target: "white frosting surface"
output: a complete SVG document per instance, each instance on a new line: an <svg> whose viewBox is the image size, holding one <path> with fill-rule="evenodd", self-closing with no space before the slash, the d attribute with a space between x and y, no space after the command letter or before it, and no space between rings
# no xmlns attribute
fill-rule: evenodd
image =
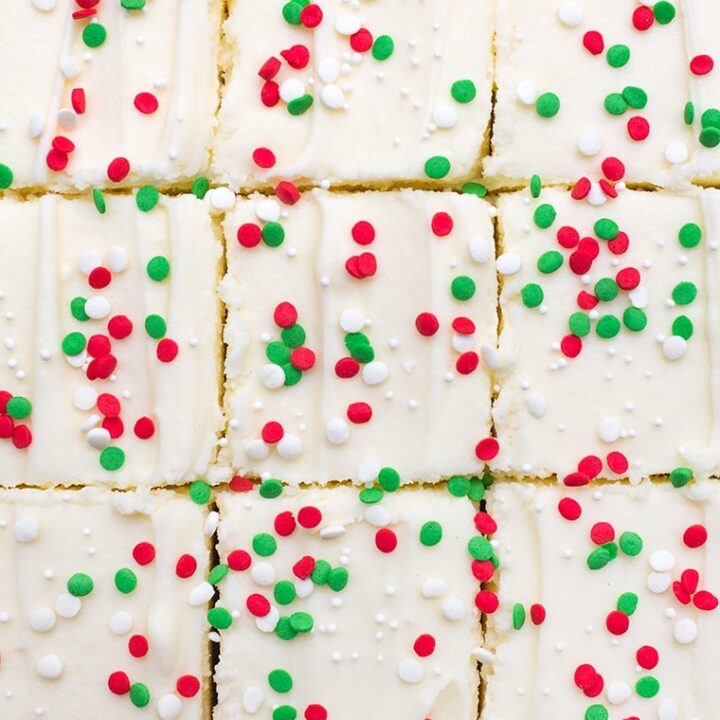
<svg viewBox="0 0 720 720"><path fill-rule="evenodd" d="M287 23L281 13L286 0L268 0L262 3L234 2L225 26L227 79L220 114L212 169L219 179L236 187L269 184L281 179L357 183L425 179L424 162L434 156L445 156L451 164L446 180L468 177L478 161L490 115L492 72L491 44L492 3L488 0L467 3L444 0L381 0L351 4L337 0L321 3L323 20L314 30ZM347 32L361 28L376 38L390 35L395 46L391 57L377 61L372 51L354 52ZM265 107L260 96L265 81L257 75L264 63L273 56L283 64L275 78L282 98L275 107ZM310 52L308 65L295 70L279 53L300 44ZM456 102L451 93L453 82L471 79L477 94L472 102ZM303 115L290 115L285 100L304 94L312 95L314 103ZM264 169L252 162L256 148L269 148L275 155L276 165Z"/></svg>
<svg viewBox="0 0 720 720"><path fill-rule="evenodd" d="M118 0L104 1L94 7L96 14L92 19L73 19L72 14L83 9L73 0L47 1L48 10L37 9L41 3L22 0L4 3L0 25L0 63L7 70L0 79L0 162L10 167L14 175L13 187L81 188L108 183L107 168L112 159L125 156L132 168L124 183L160 182L167 184L195 176L207 168L217 102L217 69L221 5L220 0L150 0L142 10L125 10ZM64 171L49 170L46 158L57 135L69 138L75 146ZM98 21L108 34L100 47L88 47L82 37L87 25ZM151 93L157 101L157 110L148 115L135 108L135 97L140 93ZM75 90L85 91L85 111L80 113L71 93Z"/></svg>
<svg viewBox="0 0 720 720"><path fill-rule="evenodd" d="M385 717L403 720L431 717L435 720L474 720L477 709L478 673L473 653L480 636L479 616L472 602L478 586L470 571L467 543L475 533L472 504L440 490L408 490L386 495L379 505L362 505L355 488L339 487L332 489L289 490L275 500L225 493L220 495L219 555L222 562L237 549L249 551L253 564L245 571L232 572L221 586L221 605L237 614L230 629L222 631L220 661L215 674L218 690L215 720L246 718L269 719L276 705L293 705L300 718L309 704L323 705L329 718L363 719ZM285 641L273 633L271 621L264 632L245 606L250 593L264 594L280 617L303 611L313 616L313 631ZM334 568L345 568L349 576L344 590L297 580L292 568L303 556L326 560ZM290 537L280 537L272 530L276 514L289 512L300 521L302 507L315 507L323 516L313 531L298 525ZM273 599L273 579L294 581L299 597L284 607ZM269 557L259 557L252 551L252 538L259 533L269 533L277 539L277 551ZM442 540L432 548L419 541L420 528L428 521L437 521L443 528ZM294 683L289 693L276 693L268 684L268 674L275 669L286 670ZM375 546L375 533L390 530L397 536L396 551L382 554ZM412 650L417 637L430 634L436 641L433 653L423 658ZM270 586L255 581L269 575Z"/></svg>
<svg viewBox="0 0 720 720"><path fill-rule="evenodd" d="M0 645L2 656L0 715L5 718L41 717L53 720L93 717L121 720L143 713L149 717L171 720L161 707L180 704L176 720L196 720L203 716L204 694L181 698L176 691L177 678L190 674L203 681L207 671L205 607L189 605L188 593L207 574L208 554L203 529L207 510L172 493L119 494L87 488L72 492L17 490L0 492ZM129 695L114 695L108 688L108 677L115 672L125 672L132 683L143 683L149 690L150 700L144 711L134 707ZM77 572L90 576L94 586L91 593L81 598L68 594L67 583ZM115 588L115 573L124 568L132 570L138 585L127 595ZM192 555L198 565L193 578L180 579L174 570L182 554ZM156 553L153 561L143 566L137 563L132 552L138 543L151 543ZM129 650L130 638L143 635L149 647L144 657L133 657Z"/></svg>
<svg viewBox="0 0 720 720"><path fill-rule="evenodd" d="M631 16L639 5L618 0L599 3L592 0L496 0L496 75L497 95L491 157L485 163L484 171L496 185L521 184L536 172L546 181L574 182L584 176L601 178L600 163L605 156L617 156L626 164L628 181L678 187L691 179L713 179L720 170L720 150L703 146L699 141L702 113L718 106L720 43L714 30L720 21L720 6L713 0L689 0L672 2L677 14L667 25L656 22L644 32L634 28ZM605 98L612 93L623 93L626 87L640 88L648 95L645 107L628 107L625 113L613 116L605 108ZM554 117L541 117L536 111L535 98L551 91L560 99L560 109ZM641 116L650 124L648 138L638 141L631 138L627 128L628 119ZM690 70L691 60L698 55L711 55L717 67L708 75L695 75ZM606 59L609 48L621 45L630 49L630 59L623 67L612 67ZM604 51L595 56L582 45L587 32L602 34ZM695 115L692 125L685 124L684 108L688 100L694 103Z"/></svg>
<svg viewBox="0 0 720 720"><path fill-rule="evenodd" d="M280 247L242 247L235 238L239 227L279 212L278 202L258 196L240 200L223 222L228 245L228 272L220 291L229 311L224 337L228 345L226 411L230 421L229 435L230 463L242 472L267 473L293 484L351 478L358 482L372 481L382 466L395 467L403 481L435 481L450 474L479 472L482 467L475 454L475 445L489 434L490 385L488 372L482 360L470 374L459 374L455 365L463 352L480 353L482 345L496 345L496 278L493 263L491 206L471 195L404 191L388 194L333 195L319 191L309 193L280 217L286 238ZM281 329L274 321L274 311L281 302L291 302L306 333L304 345L314 351L317 360L296 385L285 386L282 368L265 357L271 342L281 341ZM364 331L375 353L373 362L364 362L355 377L338 378L335 363L349 356L345 332ZM378 267L375 276L356 279L345 269L347 259L363 253L374 253ZM460 275L475 281L475 293L469 300L456 300L451 293L451 282ZM353 241L351 230L360 220L373 224L376 239L363 246ZM440 325L431 338L418 333L415 319L422 312L434 313ZM279 422L287 436L278 443L263 443L262 430L267 422ZM373 417L366 423L351 422L347 411L354 403L368 403ZM437 237L430 226L437 213L447 213L453 221L451 233ZM475 334L461 336L453 330L452 321L462 315L475 322ZM280 387L269 381L277 374Z"/></svg>
<svg viewBox="0 0 720 720"><path fill-rule="evenodd" d="M582 517L572 522L561 517L557 505L565 493L558 487L503 482L493 488L488 510L499 525L494 537L500 562L499 587L500 609L488 618L488 644L494 647L494 662L483 667L487 685L482 720L582 718L591 705L603 705L612 720L629 717L710 719L717 716L717 681L706 669L719 661L720 633L716 610L699 610L694 603L699 594L692 592L693 601L683 605L675 596L672 586L688 568L698 572L697 591L707 591L716 596L720 587L718 534L720 530L720 504L717 481L707 481L680 491L668 485L612 486L575 489L568 494L582 506ZM590 539L590 530L598 521L611 524L617 544L623 532L635 532L642 538L642 551L633 557L620 550L616 558L600 569L590 570L586 558L599 547ZM639 601L625 633L613 636L606 627L606 619L623 593L634 593ZM602 689L594 697L586 696L573 680L577 667L589 663L602 678ZM513 629L512 616L516 602L524 605L526 613L534 602L544 605L546 620L538 627L528 619L520 630ZM703 525L708 535L707 543L691 549L684 541L685 530L694 525ZM640 667L635 653L643 646L653 646L659 657L656 667ZM652 697L642 697L636 691L636 683L649 675L659 682L659 691Z"/></svg>
<svg viewBox="0 0 720 720"><path fill-rule="evenodd" d="M556 474L561 478L576 471L578 462L587 455L597 455L603 462L602 477L614 478L629 475L634 481L653 473L667 473L677 466L689 465L700 476L714 472L720 448L718 433L718 384L715 375L720 341L717 304L720 195L715 191L696 191L684 196L625 191L602 208L573 200L567 192L546 189L536 201L525 192L503 196L499 201L499 216L504 265L510 257L522 265L516 273L503 275L501 301L503 328L500 339L499 395L492 411L501 449L493 467L517 475L540 477ZM570 270L571 251L560 246L555 236L562 226L573 226L581 237L595 237L595 222L603 218L613 219L629 238L629 249L623 254L613 255L606 240L600 240L599 255L585 277ZM594 293L597 280L616 277L626 267L640 272L640 287L630 292L620 289L615 300L599 302L593 310L584 311L576 304L579 292ZM569 333L569 317L576 312L587 314L590 328L578 357L565 357L560 344ZM624 312L633 305L643 310L648 323L641 332L632 332L623 324ZM564 264L552 274L542 274L537 267L538 258L547 251L561 252ZM672 301L673 291L679 282L694 283L698 295L692 303L683 306ZM621 329L615 337L605 339L596 334L601 322L592 312L620 319ZM530 309L523 304L521 291L530 282L541 286L545 295L541 306ZM702 231L702 240L694 247L683 247L678 240L681 227L694 222ZM545 203L553 206L558 214L551 227L542 230L533 220L536 209ZM682 314L691 320L694 332L686 344L673 330L673 324ZM613 472L606 459L610 452L622 452L630 466L627 472ZM670 361L673 346L678 346L683 356Z"/></svg>
<svg viewBox="0 0 720 720"><path fill-rule="evenodd" d="M133 196L106 196L107 212L101 216L89 199L66 200L50 195L22 202L7 198L0 203L0 218L4 229L0 244L5 270L0 285L0 335L3 339L0 389L29 399L33 404L31 417L16 421L30 426L33 440L29 448L17 449L9 439L1 439L0 470L5 485L94 484L136 486L185 482L205 472L214 456L216 433L223 423L218 403L218 336L219 310L215 291L220 250L205 204L191 196L163 197L151 212L140 212ZM62 342L69 333L82 333L87 340L98 334L110 340L110 350L118 365L107 379L89 379L87 349L78 355L65 357ZM172 362L163 362L156 356L161 343L144 330L147 315L161 315L168 325L165 337L177 343L178 354ZM102 405L102 394L111 394L120 404L121 436L103 431L105 416L116 417ZM121 448L126 458L120 470L108 471L100 463L106 445ZM92 289L87 270L96 266L116 269L108 286ZM124 314L132 323L131 335L117 340L108 330L112 317ZM162 256L169 262L169 273L164 280L151 280L147 270L149 260ZM84 296L95 317L81 322L71 314L71 300ZM134 432L137 420L149 417L155 433L143 440Z"/></svg>

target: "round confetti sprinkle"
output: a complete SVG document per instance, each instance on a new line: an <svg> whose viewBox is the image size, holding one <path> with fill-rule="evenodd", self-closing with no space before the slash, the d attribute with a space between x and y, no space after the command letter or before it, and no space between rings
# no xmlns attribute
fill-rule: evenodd
<svg viewBox="0 0 720 720"><path fill-rule="evenodd" d="M701 242L702 236L702 232L699 226L694 223L688 223L683 225L678 234L678 240L681 246L685 248L694 248Z"/></svg>
<svg viewBox="0 0 720 720"><path fill-rule="evenodd" d="M456 276L451 283L451 293L456 300L465 301L469 300L474 296L476 289L476 285L472 278L465 276Z"/></svg>
<svg viewBox="0 0 720 720"><path fill-rule="evenodd" d="M442 527L437 521L429 521L424 523L420 531L420 541L422 545L430 547L437 545L442 540Z"/></svg>
<svg viewBox="0 0 720 720"><path fill-rule="evenodd" d="M616 68L620 68L627 64L630 58L630 50L628 46L620 44L616 44L608 48L606 56L607 61L610 66Z"/></svg>
<svg viewBox="0 0 720 720"><path fill-rule="evenodd" d="M371 53L374 59L381 61L387 60L394 53L394 40L388 35L380 35L375 40L373 44Z"/></svg>
<svg viewBox="0 0 720 720"><path fill-rule="evenodd" d="M544 293L540 285L533 283L527 283L521 290L521 297L524 305L529 308L536 308L542 304L544 297Z"/></svg>
<svg viewBox="0 0 720 720"><path fill-rule="evenodd" d="M135 707L142 708L147 706L150 701L150 693L148 687L141 683L135 683L131 685L129 692L129 696L132 703Z"/></svg>
<svg viewBox="0 0 720 720"><path fill-rule="evenodd" d="M537 98L535 106L538 115L544 118L550 118L555 116L558 112L560 108L560 99L555 93L547 92L542 94Z"/></svg>
<svg viewBox="0 0 720 720"><path fill-rule="evenodd" d="M170 264L166 257L162 256L155 256L147 263L147 274L153 281L160 282L168 277L170 270Z"/></svg>
<svg viewBox="0 0 720 720"><path fill-rule="evenodd" d="M115 575L115 585L119 592L126 594L133 592L137 586L137 577L133 571L128 568L121 568Z"/></svg>
<svg viewBox="0 0 720 720"><path fill-rule="evenodd" d="M287 693L292 689L293 685L292 676L286 671L281 669L277 669L270 672L268 676L268 683L275 692L282 693Z"/></svg>
<svg viewBox="0 0 720 720"><path fill-rule="evenodd" d="M159 191L153 185L145 185L139 189L136 195L136 204L139 210L144 212L148 212L155 208L159 201L160 197Z"/></svg>
<svg viewBox="0 0 720 720"><path fill-rule="evenodd" d="M67 590L70 595L77 597L84 597L92 593L94 586L93 580L87 574L81 573L76 573L70 577L67 583Z"/></svg>
<svg viewBox="0 0 720 720"><path fill-rule="evenodd" d="M557 212L553 206L549 204L540 204L535 210L533 216L533 220L538 227L542 229L547 229L553 224L557 216Z"/></svg>
<svg viewBox="0 0 720 720"><path fill-rule="evenodd" d="M9 188L12 184L14 177L14 175L10 167L5 164L0 163L0 189L5 189Z"/></svg>
<svg viewBox="0 0 720 720"><path fill-rule="evenodd" d="M204 480L199 479L192 482L189 489L189 495L192 501L199 505L206 505L210 500L212 492L210 485Z"/></svg>
<svg viewBox="0 0 720 720"><path fill-rule="evenodd" d="M115 447L106 447L101 451L99 459L101 467L108 471L117 471L124 465L125 459L125 453L121 448Z"/></svg>
<svg viewBox="0 0 720 720"><path fill-rule="evenodd" d="M561 253L557 251L547 251L538 258L537 265L539 271L544 274L550 274L558 270L562 266L564 259Z"/></svg>
<svg viewBox="0 0 720 720"><path fill-rule="evenodd" d="M442 179L448 175L451 167L449 159L443 156L432 156L426 162L424 168L425 175L432 179Z"/></svg>
<svg viewBox="0 0 720 720"><path fill-rule="evenodd" d="M99 23L94 22L89 24L83 29L82 36L83 41L89 48L97 48L103 45L107 37L107 32L104 26Z"/></svg>
<svg viewBox="0 0 720 720"><path fill-rule="evenodd" d="M225 608L219 607L215 607L208 610L207 617L208 622L214 629L223 630L229 628L232 624L233 621L231 613Z"/></svg>
<svg viewBox="0 0 720 720"><path fill-rule="evenodd" d="M455 100L459 103L470 103L476 96L476 88L474 83L470 80L465 79L463 80L459 80L453 83L451 87L451 94L454 100Z"/></svg>

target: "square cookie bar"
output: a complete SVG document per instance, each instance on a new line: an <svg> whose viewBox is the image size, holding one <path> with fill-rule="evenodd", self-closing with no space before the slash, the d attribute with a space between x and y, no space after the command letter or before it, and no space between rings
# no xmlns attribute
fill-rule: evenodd
<svg viewBox="0 0 720 720"><path fill-rule="evenodd" d="M25 201L0 200L0 221L4 229L0 239L0 329L4 340L0 370L0 484L52 485L99 484L118 486L142 486L182 483L208 471L222 422L218 396L220 367L219 304L216 295L221 249L205 204L192 196L165 197L144 190L132 195L70 200L51 195Z"/></svg>
<svg viewBox="0 0 720 720"><path fill-rule="evenodd" d="M213 164L214 176L234 187L257 188L285 179L308 183L380 185L395 181L455 181L468 178L478 168L491 110L492 54L492 1L459 2L444 0L432 3L416 0L379 0L351 3L338 0L316 4L303 0L269 0L261 3L233 0L226 25L226 83L221 104Z"/></svg>
<svg viewBox="0 0 720 720"><path fill-rule="evenodd" d="M591 0L500 0L496 3L497 97L491 156L485 164L485 172L500 186L518 185L537 173L547 182L574 182L585 176L599 177L601 159L611 155L625 161L628 181L675 187L693 179L717 180L720 175L720 113L717 108L720 77L712 65L720 59L720 42L713 30L720 21L720 7L712 0L689 3L672 2L642 3L642 7L619 0L598 3Z"/></svg>
<svg viewBox="0 0 720 720"><path fill-rule="evenodd" d="M0 188L85 188L89 186L151 183L170 185L189 180L207 169L218 98L218 52L222 1L214 0L104 0L25 0L3 3L0 9L0 62L6 70L0 80Z"/></svg>
<svg viewBox="0 0 720 720"><path fill-rule="evenodd" d="M172 492L113 493L92 488L75 491L8 490L0 492L0 641L2 652L0 715L8 720L36 717L70 720L81 716L123 720L147 713L162 720L198 720L210 717L206 678L209 672L205 602L189 602L193 589L207 573L209 555L205 533L207 510Z"/></svg>
<svg viewBox="0 0 720 720"><path fill-rule="evenodd" d="M495 461L496 470L542 478L556 474L572 485L597 477L638 479L649 474L666 473L685 465L704 476L716 470L719 446L716 427L718 388L712 369L718 353L718 218L720 194L712 189L684 195L622 191L618 198L600 207L573 200L569 192L545 189L537 200L522 192L502 197L498 203L502 251L496 263L502 278L501 305L503 324L497 361L499 395L492 411L501 449Z"/></svg>
<svg viewBox="0 0 720 720"><path fill-rule="evenodd" d="M470 568L473 557L490 545L475 533L472 502L439 489L407 489L378 498L376 489L360 494L350 486L331 489L292 489L273 500L227 493L220 495L219 556L232 570L221 586L218 617L232 624L221 631L220 660L215 673L218 695L215 720L286 720L290 718L361 720L367 718L474 720L477 715L479 677L475 655L481 632L479 615L473 603L478 587Z"/></svg>
<svg viewBox="0 0 720 720"><path fill-rule="evenodd" d="M577 488L567 497L561 487L511 483L494 485L487 506L498 527L493 539L499 559L498 610L487 618L487 646L494 655L482 666L486 690L481 720L506 720L510 718L601 720L640 717L668 720L675 718L712 718L717 709L717 683L712 674L701 670L718 661L720 626L718 621L720 501L718 481L707 481L678 491L667 483Z"/></svg>
<svg viewBox="0 0 720 720"><path fill-rule="evenodd" d="M228 346L226 408L229 419L229 464L244 473L269 474L291 484L352 479L360 483L373 481L382 467L395 468L403 482L435 481L446 475L480 472L486 446L475 447L489 434L490 380L479 354L483 345L496 345L496 280L491 216L495 209L473 195L411 191L336 195L317 190L305 194L294 206L283 208L275 199L256 195L239 201L223 222L228 245L228 271L220 289L229 311L224 337Z"/></svg>

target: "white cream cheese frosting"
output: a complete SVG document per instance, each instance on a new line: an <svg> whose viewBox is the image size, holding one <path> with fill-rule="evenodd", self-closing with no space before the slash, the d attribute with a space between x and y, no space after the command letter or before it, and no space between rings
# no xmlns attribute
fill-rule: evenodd
<svg viewBox="0 0 720 720"><path fill-rule="evenodd" d="M214 150L213 174L236 188L270 185L281 179L356 184L436 179L448 181L468 178L478 164L490 115L492 78L491 48L493 3L487 0L468 3L445 0L381 0L349 4L340 0L310 5L314 18L296 16L305 4L271 0L261 3L233 2L224 28L226 77ZM296 17L286 20L284 14L289 6Z"/></svg>
<svg viewBox="0 0 720 720"><path fill-rule="evenodd" d="M497 0L496 7L496 101L491 154L483 168L493 184L506 187L521 184L537 173L547 182L575 182L582 177L600 178L600 160L607 155L617 156L627 164L627 180L638 183L677 187L694 180L713 180L720 169L717 117L719 74L715 65L720 59L720 42L713 30L720 20L720 6L711 0L629 4L621 0L598 3L591 0Z"/></svg>
<svg viewBox="0 0 720 720"><path fill-rule="evenodd" d="M205 204L192 196L158 197L138 194L97 198L105 212L101 215L90 199L62 199L54 194L24 201L7 198L0 202L0 220L4 228L0 242L4 270L0 284L0 334L3 339L0 379L1 403L0 473L5 485L76 485L147 486L187 482L206 472L213 458L222 419L218 398L219 368L219 307L215 292L221 250ZM29 407L14 398L26 398Z"/></svg>
<svg viewBox="0 0 720 720"><path fill-rule="evenodd" d="M499 392L492 412L501 449L492 467L516 476L545 477L554 475L573 484L598 477L638 479L649 474L668 473L679 466L688 466L699 476L715 473L720 447L718 435L718 385L714 369L718 361L718 324L717 293L720 196L715 190L697 190L684 195L622 191L617 198L599 207L574 199L565 191L545 189L536 200L526 191L501 197L498 204L502 251L498 263L502 286L500 301L503 321L498 357Z"/></svg>
<svg viewBox="0 0 720 720"><path fill-rule="evenodd" d="M549 720L560 717L572 720L640 717L667 720L678 718L709 720L717 716L717 682L707 668L718 660L720 633L716 610L720 578L718 570L719 490L717 481L706 481L678 491L668 484L612 485L565 490L559 487L506 482L494 486L488 508L499 528L493 537L500 564L497 585L499 609L488 617L487 644L493 652L483 670L486 689L482 720L534 717Z"/></svg>
<svg viewBox="0 0 720 720"><path fill-rule="evenodd" d="M197 720L204 716L206 675L208 671L205 607L188 602L192 590L207 574L209 554L203 529L207 511L191 501L169 492L112 493L88 488L77 491L8 490L0 492L0 617L0 716L10 719L40 717L52 720L93 717L121 720L143 715L161 720Z"/></svg>
<svg viewBox="0 0 720 720"><path fill-rule="evenodd" d="M101 185L134 185L150 182L170 185L185 181L207 170L217 104L219 36L222 3L217 0L152 0L146 3L136 0L77 3L73 0L21 0L4 4L0 26L0 62L6 70L0 80L0 165L0 185L7 187L7 168L12 174L11 188L36 187L67 189ZM120 179L125 170L117 159L128 161L129 171Z"/></svg>
<svg viewBox="0 0 720 720"><path fill-rule="evenodd" d="M437 489L408 489L386 494L380 503L362 504L355 488L339 487L331 489L290 489L274 500L223 492L218 499L221 516L218 534L220 560L233 568L221 587L219 605L232 615L232 626L221 631L220 660L215 673L218 695L215 720L294 717L347 719L378 718L452 720L472 720L476 717L479 680L474 652L480 637L479 617L473 603L478 585L470 570L469 542L475 535L472 503Z"/></svg>
<svg viewBox="0 0 720 720"><path fill-rule="evenodd" d="M224 221L229 267L220 291L229 311L224 335L227 344L225 405L229 423L228 464L242 472L271 475L291 484L350 479L362 483L374 480L383 465L397 469L403 482L434 481L451 474L478 473L483 468L475 447L489 434L490 375L480 355L483 346L496 346L496 286L491 206L473 195L411 191L334 195L318 190L306 194L292 207L260 195L239 199Z"/></svg>

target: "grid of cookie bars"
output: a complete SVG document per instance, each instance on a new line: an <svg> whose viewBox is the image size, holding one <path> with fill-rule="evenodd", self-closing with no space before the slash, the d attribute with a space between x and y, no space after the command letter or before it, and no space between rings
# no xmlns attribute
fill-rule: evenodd
<svg viewBox="0 0 720 720"><path fill-rule="evenodd" d="M0 718L150 720L717 720L720 698L712 671L720 660L720 380L720 67L720 2L707 0L4 0L0 7L0 528Z"/></svg>

